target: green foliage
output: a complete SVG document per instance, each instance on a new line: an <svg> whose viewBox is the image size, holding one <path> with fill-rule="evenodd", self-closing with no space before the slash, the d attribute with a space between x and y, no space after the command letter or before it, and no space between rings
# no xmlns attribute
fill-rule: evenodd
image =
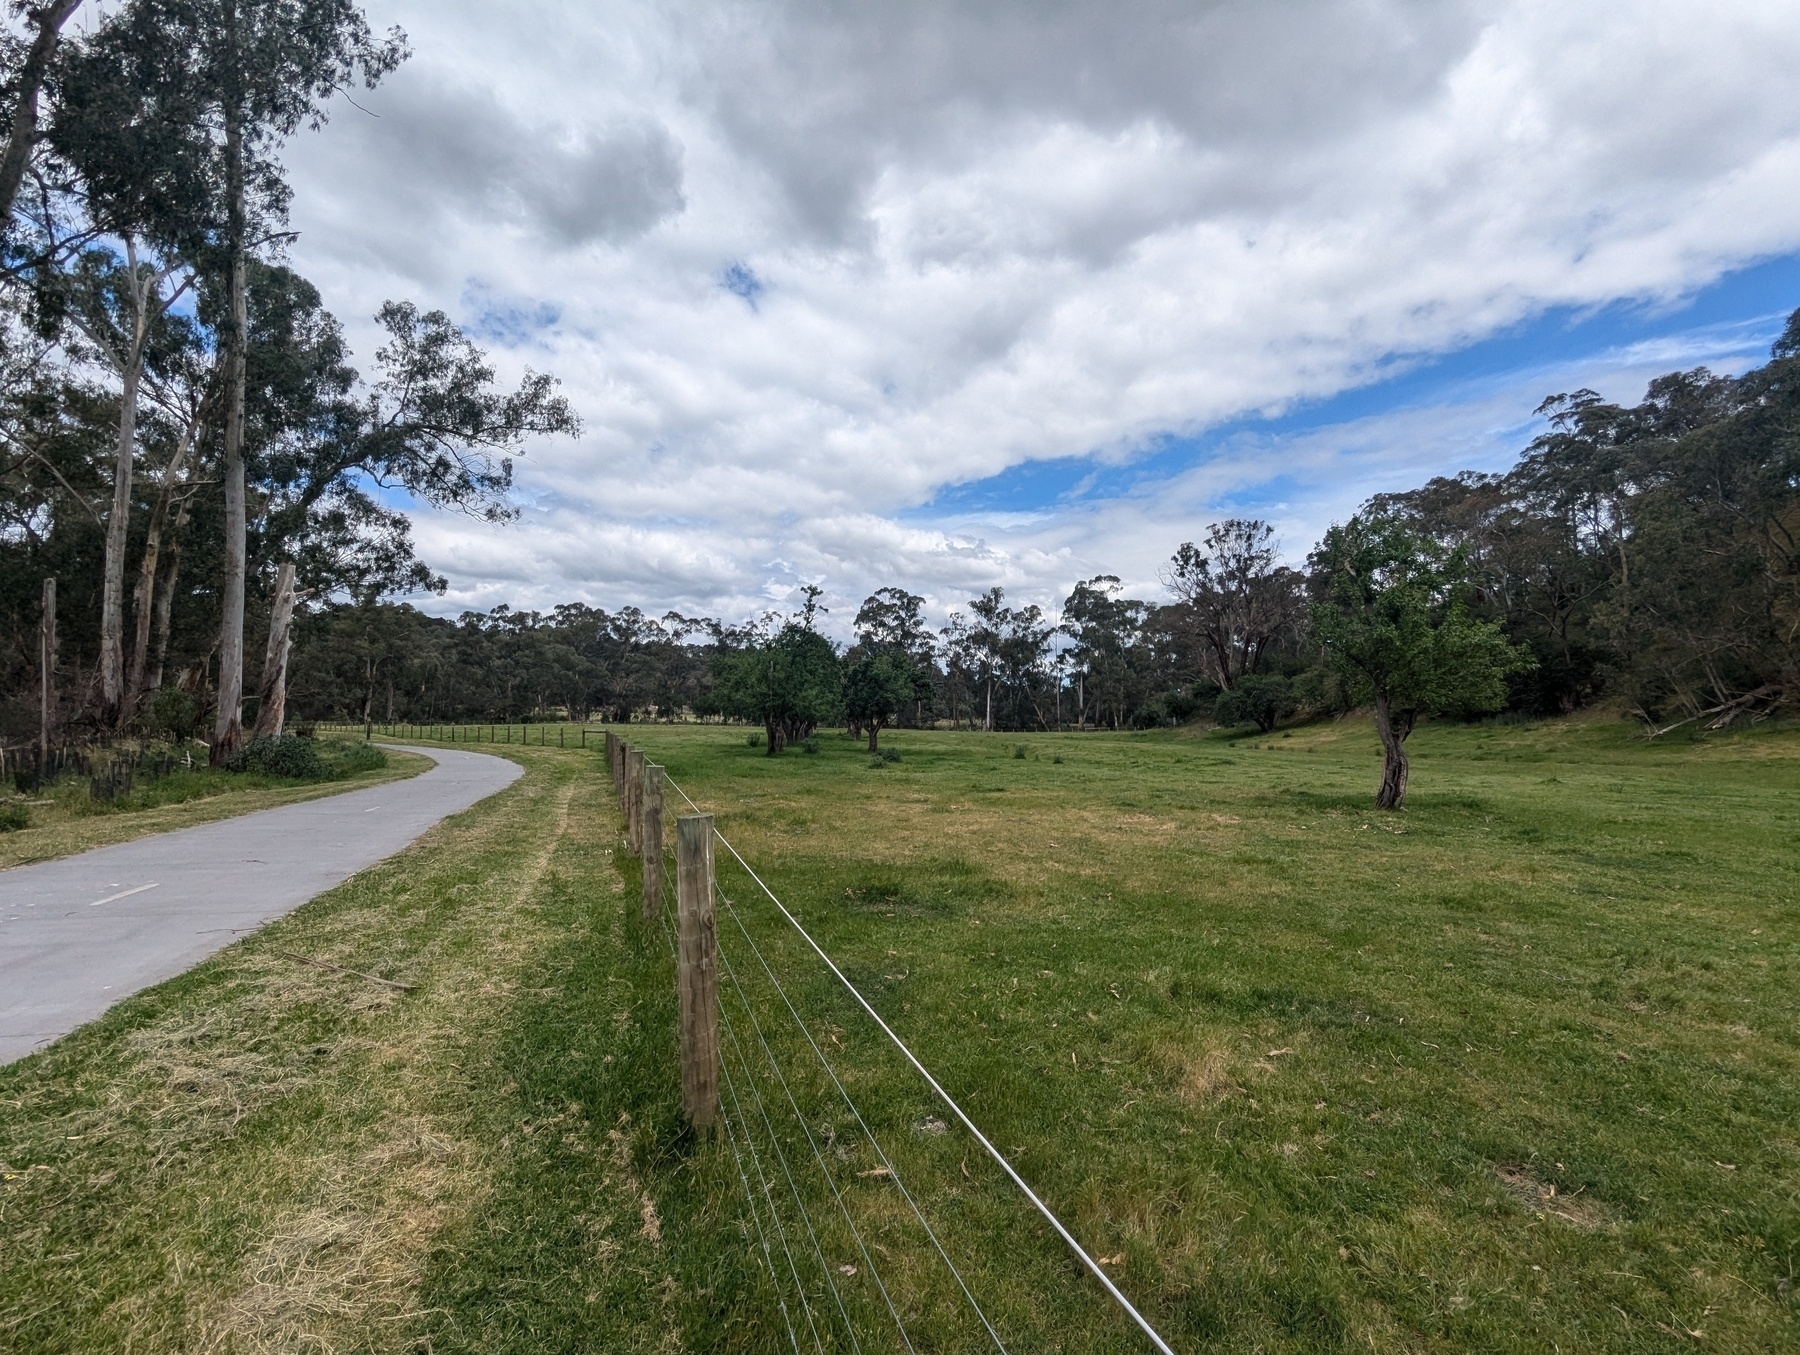
<svg viewBox="0 0 1800 1355"><path fill-rule="evenodd" d="M1507 700L1507 676L1531 666L1529 650L1509 642L1498 622L1475 620L1467 609L1466 554L1419 535L1397 518L1366 512L1330 529L1311 558L1317 598L1312 609L1313 633L1334 668L1361 698L1384 702L1398 714L1469 713L1499 709Z"/></svg>
<svg viewBox="0 0 1800 1355"><path fill-rule="evenodd" d="M844 710L849 719L873 731L877 731L894 720L898 712L914 700L916 678L914 666L902 652L886 651L869 654L849 666L844 675Z"/></svg>
<svg viewBox="0 0 1800 1355"><path fill-rule="evenodd" d="M0 804L0 832L8 832L26 829L30 826L30 815L28 807L22 804L8 801Z"/></svg>
<svg viewBox="0 0 1800 1355"><path fill-rule="evenodd" d="M277 737L262 737L251 740L233 757L224 764L225 770L233 772L256 772L266 775L298 780L315 780L324 777L325 768L315 741L288 735Z"/></svg>
<svg viewBox="0 0 1800 1355"><path fill-rule="evenodd" d="M200 714L198 705L190 693L175 687L165 687L157 691L149 706L146 723L152 736L178 744L193 738L199 726Z"/></svg>
<svg viewBox="0 0 1800 1355"><path fill-rule="evenodd" d="M774 636L714 657L715 699L726 713L764 724L768 739L768 755L778 754L786 744L806 738L821 724L833 721L843 712L842 664L831 642L804 624L790 620Z"/></svg>
<svg viewBox="0 0 1800 1355"><path fill-rule="evenodd" d="M1279 675L1253 673L1240 679L1235 688L1220 694L1214 705L1214 721L1224 727L1253 724L1264 733L1272 731L1278 722L1295 711L1298 702L1289 679Z"/></svg>

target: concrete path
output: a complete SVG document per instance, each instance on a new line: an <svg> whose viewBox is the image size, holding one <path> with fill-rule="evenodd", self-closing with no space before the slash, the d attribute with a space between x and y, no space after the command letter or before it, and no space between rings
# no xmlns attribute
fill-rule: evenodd
<svg viewBox="0 0 1800 1355"><path fill-rule="evenodd" d="M0 871L0 1066L17 1060L97 1016L124 997L183 972L219 949L400 850L434 824L507 786L523 772L518 764L492 755L415 747L438 765L412 778L117 844L65 859Z"/></svg>

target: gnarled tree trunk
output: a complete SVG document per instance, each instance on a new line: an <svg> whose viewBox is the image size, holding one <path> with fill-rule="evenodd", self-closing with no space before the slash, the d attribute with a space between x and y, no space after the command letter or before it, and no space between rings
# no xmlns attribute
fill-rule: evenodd
<svg viewBox="0 0 1800 1355"><path fill-rule="evenodd" d="M1383 777L1376 796L1376 807L1384 810L1401 808L1406 794L1409 765L1403 745L1415 724L1416 710L1393 710L1389 694L1378 690L1375 701L1375 716L1377 732L1383 747L1384 761Z"/></svg>

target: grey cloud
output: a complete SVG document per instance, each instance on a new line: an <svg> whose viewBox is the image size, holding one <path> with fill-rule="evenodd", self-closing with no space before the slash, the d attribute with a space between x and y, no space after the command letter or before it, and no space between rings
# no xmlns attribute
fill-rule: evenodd
<svg viewBox="0 0 1800 1355"><path fill-rule="evenodd" d="M627 244L684 209L682 148L662 123L646 119L586 127L533 125L516 116L490 89L459 86L435 77L429 70L404 68L376 99L379 119L344 118L349 135L338 137L343 173L385 185L397 211L421 225L448 213L517 221L566 247L599 240Z"/></svg>
<svg viewBox="0 0 1800 1355"><path fill-rule="evenodd" d="M814 234L852 245L866 234L860 208L873 182L896 162L944 168L986 151L1006 124L1073 124L1106 136L1143 123L1164 127L1198 151L1235 160L1209 182L1173 196L1158 190L1138 213L1153 223L1176 219L1202 195L1213 209L1259 196L1276 151L1342 139L1428 97L1481 37L1484 6L1469 0L1218 0L1156 0L1126 5L1011 0L844 4L831 0L772 0L760 6L737 6L693 26L708 44L693 95L712 104L724 132L782 185L797 221Z"/></svg>

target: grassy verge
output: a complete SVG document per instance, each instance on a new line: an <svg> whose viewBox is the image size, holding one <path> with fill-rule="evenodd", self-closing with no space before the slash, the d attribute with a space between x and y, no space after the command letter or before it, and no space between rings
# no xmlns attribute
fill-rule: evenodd
<svg viewBox="0 0 1800 1355"><path fill-rule="evenodd" d="M630 731L700 803L1180 1350L1770 1350L1794 1346L1800 1235L1800 1038L1794 1004L1800 738L1791 732L1646 746L1615 725L1564 723L1421 730L1412 809L1384 819L1365 808L1378 767L1364 730L1336 725L1274 738L890 736L903 760L877 765L846 740L773 761L718 727ZM840 1301L873 1351L897 1346L870 1258L920 1350L991 1349L736 929L740 917L1011 1350L1138 1351L1145 1347L824 974L728 861L720 937L744 998L727 984L727 1066L756 1143L695 1144L677 1120L672 970L662 930L639 919L636 863L621 857L598 755L529 748L521 782L183 978L142 995L0 1078L0 1348L770 1351L816 1322L827 1350ZM283 949L416 985L405 991L291 963Z"/></svg>
<svg viewBox="0 0 1800 1355"><path fill-rule="evenodd" d="M31 826L0 833L0 869L52 859L153 834L405 778L426 770L432 764L418 755L389 750L387 766L331 780L300 782L253 772L232 773L201 767L175 772L112 802L94 801L86 778L72 775L36 795L12 798L8 803L26 806Z"/></svg>

